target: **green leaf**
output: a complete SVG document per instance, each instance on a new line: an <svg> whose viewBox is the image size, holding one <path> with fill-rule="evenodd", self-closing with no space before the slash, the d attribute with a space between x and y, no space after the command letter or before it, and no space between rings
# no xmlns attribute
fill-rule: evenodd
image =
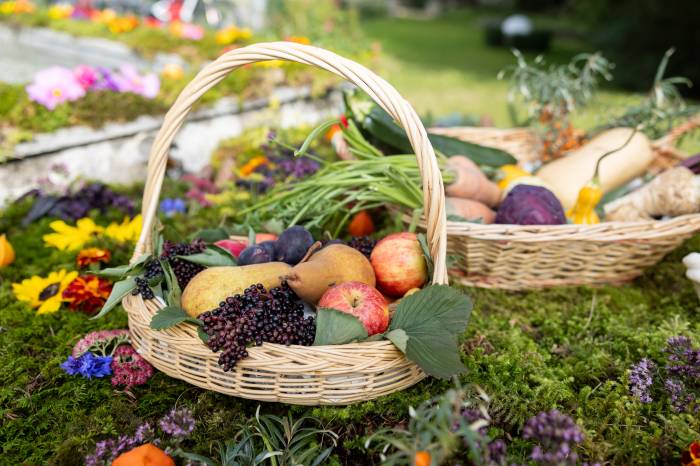
<svg viewBox="0 0 700 466"><path fill-rule="evenodd" d="M200 324L197 329L198 336L203 343L206 344L208 341L209 337L207 333L204 330Z"/></svg>
<svg viewBox="0 0 700 466"><path fill-rule="evenodd" d="M140 257L137 261L132 264L128 264L110 268L107 268L94 272L96 275L109 278L122 278L130 273L140 270L151 257L151 255L145 254Z"/></svg>
<svg viewBox="0 0 700 466"><path fill-rule="evenodd" d="M92 320L99 318L105 315L117 305L121 302L121 300L136 288L136 283L134 277L132 277L116 282L113 286L112 291L99 313L90 319Z"/></svg>
<svg viewBox="0 0 700 466"><path fill-rule="evenodd" d="M366 339L368 336L366 330L358 318L350 314L329 308L319 308L317 311L316 324L316 333L314 342L314 346L343 344Z"/></svg>
<svg viewBox="0 0 700 466"><path fill-rule="evenodd" d="M201 239L207 243L214 243L219 240L228 239L230 235L228 231L222 227L211 229L204 229L199 231L192 236L193 240L197 239Z"/></svg>
<svg viewBox="0 0 700 466"><path fill-rule="evenodd" d="M207 247L202 253L188 255L176 256L184 260L207 267L222 266L236 266L236 259L226 250L217 246L212 246Z"/></svg>
<svg viewBox="0 0 700 466"><path fill-rule="evenodd" d="M395 346L405 353L407 348L407 343L409 338L405 331L401 329L396 329L389 332L385 335L387 339L391 341Z"/></svg>
<svg viewBox="0 0 700 466"><path fill-rule="evenodd" d="M152 318L150 324L150 328L157 330L162 330L179 324L183 322L190 322L201 326L201 321L188 316L182 307L170 305L158 311Z"/></svg>
<svg viewBox="0 0 700 466"><path fill-rule="evenodd" d="M175 274L168 260L159 260L163 273L168 291L166 298L166 303L169 305L179 306L181 301L181 291Z"/></svg>
<svg viewBox="0 0 700 466"><path fill-rule="evenodd" d="M468 142L448 136L429 134L429 139L435 150L440 152L447 156L460 155L466 156L478 165L499 167L503 165L517 163L516 159L510 154L502 150ZM389 114L376 104L363 121L363 128L377 139L403 153L413 153L405 130L398 125Z"/></svg>
<svg viewBox="0 0 700 466"><path fill-rule="evenodd" d="M423 253L427 268L427 275L429 278L433 278L434 268L434 263L431 255L429 246L427 242L427 238L425 234L421 233L417 235L417 237Z"/></svg>
<svg viewBox="0 0 700 466"><path fill-rule="evenodd" d="M407 358L419 365L427 374L440 378L447 378L465 370L460 358L457 336L465 331L472 307L470 299L458 291L445 285L432 285L401 300L393 317L386 337L406 354Z"/></svg>

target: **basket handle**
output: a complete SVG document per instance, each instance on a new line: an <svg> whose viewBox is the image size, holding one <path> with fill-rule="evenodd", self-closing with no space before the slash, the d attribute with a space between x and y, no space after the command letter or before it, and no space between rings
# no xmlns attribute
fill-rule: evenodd
<svg viewBox="0 0 700 466"><path fill-rule="evenodd" d="M447 284L446 253L446 220L444 187L438 163L424 127L411 105L387 82L363 66L329 51L317 47L290 42L271 42L255 44L229 51L202 69L183 90L167 113L150 151L147 176L142 202L143 228L132 258L132 262L150 250L150 236L155 219L160 191L163 182L169 150L175 135L182 125L193 104L205 93L234 70L244 65L271 60L283 60L316 66L344 78L364 91L396 120L406 131L411 145L415 152L422 179L424 203L424 214L427 220L427 240L434 263L433 284Z"/></svg>
<svg viewBox="0 0 700 466"><path fill-rule="evenodd" d="M674 145L681 136L700 127L700 114L696 114L679 125L671 129L667 134L652 142L652 146L658 153L669 154L677 158L682 158L682 153L673 147Z"/></svg>

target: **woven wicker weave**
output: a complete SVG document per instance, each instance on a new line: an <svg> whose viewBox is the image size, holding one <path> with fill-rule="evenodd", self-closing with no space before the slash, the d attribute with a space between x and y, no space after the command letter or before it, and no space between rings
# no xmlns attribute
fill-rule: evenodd
<svg viewBox="0 0 700 466"><path fill-rule="evenodd" d="M145 301L139 296L128 295L123 301L128 317L133 343L142 355L158 369L170 375L206 389L251 399L312 405L329 404L345 404L370 399L408 387L424 378L424 373L388 341L371 342L321 347L285 346L268 343L249 349L249 357L239 362L233 371L225 372L217 365L218 355L211 352L198 338L195 327L190 324L182 324L163 331L152 330L149 326L151 318L164 304L155 300ZM151 233L166 165L168 151L173 139L196 100L233 70L247 64L270 60L286 60L316 66L341 76L365 91L405 128L415 152L422 176L428 244L435 264L433 283L447 284L446 255L446 227L443 183L435 156L422 123L413 109L389 84L361 65L319 48L288 42L255 44L228 52L203 69L182 92L167 114L151 150L143 199L143 230L131 261L149 251Z"/></svg>
<svg viewBox="0 0 700 466"><path fill-rule="evenodd" d="M490 288L525 289L567 285L618 283L628 281L640 275L648 267L653 265L700 229L700 214L694 214L661 221L625 222L606 222L596 225L522 226L514 225L486 225L448 221L448 254L455 259L455 268L449 271L464 284ZM510 151L520 162L539 159L537 138L532 132L522 129L501 130L492 128L466 128L435 128L430 131ZM682 134L700 126L700 115L690 119L652 144L658 158L653 167L655 172L677 163L684 155L672 147L674 143Z"/></svg>

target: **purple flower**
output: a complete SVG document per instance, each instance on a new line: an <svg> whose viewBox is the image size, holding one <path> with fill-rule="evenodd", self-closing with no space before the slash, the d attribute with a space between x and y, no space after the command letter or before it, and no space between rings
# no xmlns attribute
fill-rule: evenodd
<svg viewBox="0 0 700 466"><path fill-rule="evenodd" d="M166 198L161 201L160 206L161 212L162 210L167 217L171 217L178 213L184 213L186 210L186 205L184 200L179 198Z"/></svg>
<svg viewBox="0 0 700 466"><path fill-rule="evenodd" d="M34 77L33 82L26 87L26 92L31 100L40 104L52 111L58 105L65 102L78 100L85 95L85 90L78 81L70 69L58 66L54 66L40 71Z"/></svg>
<svg viewBox="0 0 700 466"><path fill-rule="evenodd" d="M120 67L119 72L114 78L118 84L119 92L129 92L137 94L149 99L155 98L158 94L160 89L160 81L157 75L153 73L141 76L132 64L125 64Z"/></svg>
<svg viewBox="0 0 700 466"><path fill-rule="evenodd" d="M173 409L159 421L159 425L162 431L167 434L177 438L183 438L189 435L194 430L195 422L192 412L186 408L182 408L180 409Z"/></svg>
<svg viewBox="0 0 700 466"><path fill-rule="evenodd" d="M122 82L112 71L105 67L97 67L97 77L96 81L93 85L93 89L98 90L107 90L115 92L121 92L125 91L121 88Z"/></svg>
<svg viewBox="0 0 700 466"><path fill-rule="evenodd" d="M78 65L73 71L76 81L82 86L84 90L89 90L98 80L98 71L94 68L88 65Z"/></svg>
<svg viewBox="0 0 700 466"><path fill-rule="evenodd" d="M583 441L583 435L576 423L569 417L555 409L547 412L542 412L529 419L523 429L523 438L533 440L538 443L533 449L530 456L532 460L541 464L562 465L576 465L578 456L571 448Z"/></svg>
<svg viewBox="0 0 700 466"><path fill-rule="evenodd" d="M111 374L111 370L112 356L97 356L88 352L76 358L69 356L67 360L61 364L61 368L69 375L80 375L85 378L92 379L93 377L98 378L104 377Z"/></svg>
<svg viewBox="0 0 700 466"><path fill-rule="evenodd" d="M149 423L145 423L137 427L136 431L134 435L134 440L139 444L147 443L153 440L155 436L155 432L152 425Z"/></svg>
<svg viewBox="0 0 700 466"><path fill-rule="evenodd" d="M650 388L653 384L653 378L652 373L656 370L656 366L653 362L646 358L643 358L640 362L632 366L629 378L630 389L631 393L639 399L643 403L652 403L652 398L650 392Z"/></svg>

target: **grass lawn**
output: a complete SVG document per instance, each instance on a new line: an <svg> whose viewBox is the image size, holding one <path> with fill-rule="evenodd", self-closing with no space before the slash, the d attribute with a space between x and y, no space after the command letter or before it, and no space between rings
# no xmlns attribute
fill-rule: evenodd
<svg viewBox="0 0 700 466"><path fill-rule="evenodd" d="M492 117L496 126L505 127L511 125L506 106L507 81L496 80L498 72L515 61L509 48L490 48L484 44L482 25L489 19L488 15L478 14L470 10L462 10L428 21L413 19L385 18L370 18L361 22L366 34L381 44L383 53L380 73L387 79L422 113L431 112L437 116L455 112L466 114L488 115ZM593 126L617 109L640 97L615 91L602 91L589 109L577 116L576 123L585 127ZM578 53L595 51L582 41L574 39L562 39L557 37L553 41L551 50L544 54L546 61L552 63L565 63ZM568 26L557 20L536 18L536 22L545 22L553 27Z"/></svg>

